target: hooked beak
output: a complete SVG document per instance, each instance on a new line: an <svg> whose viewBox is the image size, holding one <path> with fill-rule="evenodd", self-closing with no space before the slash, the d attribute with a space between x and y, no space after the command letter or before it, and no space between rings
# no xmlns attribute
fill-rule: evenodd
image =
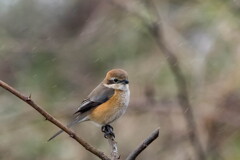
<svg viewBox="0 0 240 160"><path fill-rule="evenodd" d="M129 84L129 81L127 80L122 80L121 83L124 84Z"/></svg>

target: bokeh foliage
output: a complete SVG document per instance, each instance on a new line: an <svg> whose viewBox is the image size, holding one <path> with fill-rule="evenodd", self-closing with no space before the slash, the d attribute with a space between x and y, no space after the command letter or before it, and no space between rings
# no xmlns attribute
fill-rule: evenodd
<svg viewBox="0 0 240 160"><path fill-rule="evenodd" d="M141 155L138 159L194 159L193 151L186 135L187 131L182 113L176 100L176 88L174 78L165 59L160 50L146 28L138 18L130 14L117 9L109 4L96 0L71 0L67 1L51 0L18 0L12 1L0 0L0 78L26 94L31 94L34 100L41 105L57 118L66 123L70 119L76 108L87 95L103 78L107 70L114 68L122 68L128 71L130 80L131 92L131 103L128 111L114 126L120 151L123 158L154 129L160 126L160 138ZM167 0L159 1L155 0L155 4L158 8L167 45L177 56L187 80L190 99L193 106L201 141L209 159L217 159L238 160L240 156L239 124L240 104L240 64L240 34L239 30L240 4L239 0L217 0L189 1ZM58 129L47 122L31 108L3 90L0 90L0 141L0 159L37 159L41 160L60 159L97 159L64 134L48 144L46 140ZM74 129L79 135L98 148L108 153L108 145L99 128L87 122L80 125ZM133 1L126 2L134 5L140 12L149 16L143 1Z"/></svg>

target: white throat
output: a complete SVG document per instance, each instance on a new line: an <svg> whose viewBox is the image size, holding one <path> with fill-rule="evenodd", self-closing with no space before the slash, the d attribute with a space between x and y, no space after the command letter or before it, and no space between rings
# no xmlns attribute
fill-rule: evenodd
<svg viewBox="0 0 240 160"><path fill-rule="evenodd" d="M120 90L125 91L129 90L129 85L127 84L123 84L120 83L116 84L104 84L104 86L110 88Z"/></svg>

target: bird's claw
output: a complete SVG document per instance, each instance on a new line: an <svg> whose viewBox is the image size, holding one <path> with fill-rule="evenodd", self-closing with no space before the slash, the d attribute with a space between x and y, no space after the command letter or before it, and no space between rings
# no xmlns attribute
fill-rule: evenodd
<svg viewBox="0 0 240 160"><path fill-rule="evenodd" d="M115 134L113 132L113 127L110 125L105 125L104 127L103 125L101 129L104 134L105 139L106 138L110 137L114 137L115 139Z"/></svg>

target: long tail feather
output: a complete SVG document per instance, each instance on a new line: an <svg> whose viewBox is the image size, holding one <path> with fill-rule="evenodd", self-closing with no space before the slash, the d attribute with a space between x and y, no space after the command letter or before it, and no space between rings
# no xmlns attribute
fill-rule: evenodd
<svg viewBox="0 0 240 160"><path fill-rule="evenodd" d="M55 138L56 137L63 132L63 130L59 130L58 132L54 134L51 138L48 139L48 142Z"/></svg>
<svg viewBox="0 0 240 160"><path fill-rule="evenodd" d="M67 123L67 128L70 128L76 124L82 122L86 120L87 119L83 118L79 120L79 118L77 118L71 122L68 124ZM54 134L51 138L48 139L48 143L50 141L59 135L63 132L63 130L59 130L58 132Z"/></svg>

